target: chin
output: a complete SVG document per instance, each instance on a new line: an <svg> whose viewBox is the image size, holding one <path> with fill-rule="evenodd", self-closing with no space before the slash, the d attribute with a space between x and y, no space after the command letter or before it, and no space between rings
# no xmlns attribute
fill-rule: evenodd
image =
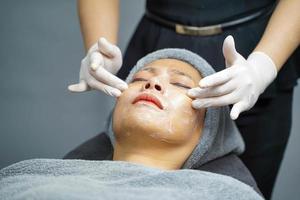
<svg viewBox="0 0 300 200"><path fill-rule="evenodd" d="M148 130L155 129L158 127L163 127L163 124L160 115L155 115L154 113L146 112L131 112L131 113L127 115L125 121L123 121L126 125L131 127L135 129L137 128L144 131Z"/></svg>
<svg viewBox="0 0 300 200"><path fill-rule="evenodd" d="M129 110L131 111L126 114L120 115L114 115L113 125L113 129L116 135L117 136L121 136L120 133L122 133L127 132L127 136L129 136L133 133L135 134L139 134L148 135L156 133L164 133L166 130L166 120L162 120L162 116L149 112L142 112L138 109L131 109ZM165 117L164 119L169 119Z"/></svg>
<svg viewBox="0 0 300 200"><path fill-rule="evenodd" d="M114 131L119 140L125 139L127 137L141 137L141 134L147 138L155 140L159 142L166 143L174 145L181 144L185 141L185 133L176 131L178 127L174 127L170 121L162 120L157 120L153 117L150 119L140 117L136 117L132 112L128 117L127 120L122 121L119 125L118 127L116 123L116 125ZM124 130L127 130L127 134L125 134Z"/></svg>

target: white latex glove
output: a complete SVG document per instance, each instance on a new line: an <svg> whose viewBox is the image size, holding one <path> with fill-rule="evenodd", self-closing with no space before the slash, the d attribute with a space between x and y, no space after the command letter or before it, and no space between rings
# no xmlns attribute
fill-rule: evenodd
<svg viewBox="0 0 300 200"><path fill-rule="evenodd" d="M93 45L89 50L85 58L81 61L81 65L79 77L79 83L67 86L71 92L82 92L87 91L92 89L96 89L104 92L109 95L116 97L120 96L122 91L128 88L127 83L122 80L115 75L119 70L122 65L122 55L120 49L116 46L110 43L104 38L100 38L98 42Z"/></svg>
<svg viewBox="0 0 300 200"><path fill-rule="evenodd" d="M233 36L229 36L224 40L223 47L223 53L226 65L226 69L201 79L199 83L199 87L193 88L188 91L188 95L196 99L192 101L192 106L196 109L208 107L212 107L223 106L233 104L230 115L233 120L237 119L240 113L253 107L259 96L274 79L277 75L277 70L275 65L271 58L262 52L254 52L250 54L247 60L236 51Z"/></svg>

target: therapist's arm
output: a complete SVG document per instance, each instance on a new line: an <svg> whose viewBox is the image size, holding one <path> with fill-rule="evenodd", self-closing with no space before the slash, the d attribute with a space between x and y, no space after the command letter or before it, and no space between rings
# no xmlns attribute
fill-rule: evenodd
<svg viewBox="0 0 300 200"><path fill-rule="evenodd" d="M93 89L99 90L111 96L117 97L121 95L121 92L128 88L127 83L122 80L115 75L119 70L122 65L122 54L120 49L115 45L117 42L119 18L119 0L78 0L78 13L80 21L81 30L86 51L86 56L81 61L81 65L78 83L69 85L68 88L70 92L84 92Z"/></svg>
<svg viewBox="0 0 300 200"><path fill-rule="evenodd" d="M262 38L256 47L254 51L258 51L266 53L273 61L278 71L280 70L283 65L289 57L298 46L300 42L300 0L280 0L274 12L270 19Z"/></svg>
<svg viewBox="0 0 300 200"><path fill-rule="evenodd" d="M268 86L276 77L283 65L293 52L299 46L300 38L300 0L280 0L270 19L265 31L260 41L252 53L246 59L236 51L233 37L229 36L224 40L223 47L223 52L226 65L226 69L201 79L199 86L188 91L188 95L195 99L192 104L195 109L210 107L223 106L233 104L230 115L233 120L237 119L240 113L250 109L254 106L260 94L263 93Z"/></svg>
<svg viewBox="0 0 300 200"><path fill-rule="evenodd" d="M100 37L105 37L110 43L116 44L117 42L119 21L119 0L78 0L78 12L80 23L81 30L86 51L95 43L97 42Z"/></svg>

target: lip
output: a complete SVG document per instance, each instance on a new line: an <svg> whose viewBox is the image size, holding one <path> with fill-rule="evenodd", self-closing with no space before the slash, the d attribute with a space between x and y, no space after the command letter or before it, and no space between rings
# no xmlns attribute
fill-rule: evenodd
<svg viewBox="0 0 300 200"><path fill-rule="evenodd" d="M133 100L132 104L134 104L140 101L145 101L151 103L155 105L160 109L163 110L164 108L161 102L157 97L152 94L148 93L143 93L139 95Z"/></svg>

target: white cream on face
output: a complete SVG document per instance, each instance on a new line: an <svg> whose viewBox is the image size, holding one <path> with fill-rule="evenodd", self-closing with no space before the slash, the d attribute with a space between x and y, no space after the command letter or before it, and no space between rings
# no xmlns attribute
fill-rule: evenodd
<svg viewBox="0 0 300 200"><path fill-rule="evenodd" d="M122 131L120 127L127 127L126 132L122 134L131 137L136 137L136 131L139 130L141 134L147 134L154 139L170 143L176 143L181 142L190 138L192 133L198 125L197 120L199 120L197 113L192 107L191 104L192 100L186 94L187 90L188 89L177 85L183 85L193 87L201 78L197 70L182 61L176 62L172 59L164 59L164 61L152 63L149 66L153 69L142 70L135 74L134 78L140 79L129 84L129 89L122 94L117 103L115 111L119 115L114 115L118 122L115 126L116 130ZM160 110L146 103L139 103L135 105L130 104L137 95L145 91L151 93L159 98L165 110ZM157 91L154 89L145 90L143 86L148 82L157 83L162 87L163 91ZM181 74L188 73L194 80L181 75ZM117 135L117 137L122 137L122 135ZM196 75L191 73L197 73ZM121 116L127 116L122 118Z"/></svg>

